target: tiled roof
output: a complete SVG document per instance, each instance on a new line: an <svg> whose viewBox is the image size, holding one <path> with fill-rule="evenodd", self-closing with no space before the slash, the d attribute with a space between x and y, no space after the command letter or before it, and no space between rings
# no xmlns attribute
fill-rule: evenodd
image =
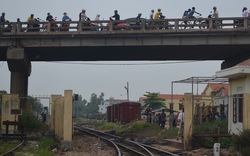
<svg viewBox="0 0 250 156"><path fill-rule="evenodd" d="M228 95L228 86L230 85L226 84L208 84L208 86L213 90L211 91L218 92L220 89L224 88L224 91L225 95Z"/></svg>
<svg viewBox="0 0 250 156"><path fill-rule="evenodd" d="M166 100L171 100L172 96L172 94L158 94L158 97ZM173 100L183 100L184 98L184 94L173 94ZM141 97L140 96L139 101L143 101L147 98L145 97ZM195 98L200 98L196 96L193 98L197 99Z"/></svg>
<svg viewBox="0 0 250 156"><path fill-rule="evenodd" d="M250 58L246 60L241 62L235 66L250 66Z"/></svg>

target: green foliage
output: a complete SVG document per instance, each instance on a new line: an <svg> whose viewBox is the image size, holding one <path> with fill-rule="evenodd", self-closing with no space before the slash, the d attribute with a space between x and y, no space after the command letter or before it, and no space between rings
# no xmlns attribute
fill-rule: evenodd
<svg viewBox="0 0 250 156"><path fill-rule="evenodd" d="M98 109L99 109L98 105L99 105L104 101L103 97L104 99L104 93L100 93L102 94L98 97L94 92L91 96L90 102L89 102L85 108L86 109L86 113L89 114L93 114L98 113Z"/></svg>
<svg viewBox="0 0 250 156"><path fill-rule="evenodd" d="M137 132L146 130L151 129L160 130L160 128L157 124L153 124L143 120L139 120L141 121L136 121L129 123L129 124L128 128L129 127L128 131L133 132Z"/></svg>
<svg viewBox="0 0 250 156"><path fill-rule="evenodd" d="M227 131L228 125L228 121L223 119L224 120L216 120L212 122L207 122L200 124L195 125L194 128L194 134L212 134L216 133L216 130L220 129L220 133L223 134L228 134L228 129ZM213 148L214 143L215 143L213 138L211 137L196 137L194 138L193 139L193 145L196 147L202 147L209 148ZM223 138L222 137L219 139L220 145L221 143L221 148L227 148L231 146L232 144L232 139L227 137Z"/></svg>
<svg viewBox="0 0 250 156"><path fill-rule="evenodd" d="M30 97L28 99L28 104L31 105L32 111L38 113L40 113L43 107L43 106L36 98Z"/></svg>
<svg viewBox="0 0 250 156"><path fill-rule="evenodd" d="M201 133L209 134L214 133L216 128L220 127L220 132L224 134L227 134L228 132L227 127L228 129L228 121L226 120L216 120L213 122L207 122L200 124L195 125L194 128L194 133L200 134Z"/></svg>
<svg viewBox="0 0 250 156"><path fill-rule="evenodd" d="M148 107L154 109L152 110L157 109L158 109L162 107L165 107L164 99L158 97L158 93L154 93L146 92L148 93L143 95L146 97L146 98L144 107Z"/></svg>
<svg viewBox="0 0 250 156"><path fill-rule="evenodd" d="M17 144L15 143L6 143L0 142L0 155L4 154L5 153L14 148Z"/></svg>
<svg viewBox="0 0 250 156"><path fill-rule="evenodd" d="M25 129L30 130L34 130L42 128L43 124L41 120L37 117L36 117L32 111L26 110L28 111L24 111L23 110L22 115L19 116L20 121L25 122Z"/></svg>
<svg viewBox="0 0 250 156"><path fill-rule="evenodd" d="M80 116L88 114L94 114L98 113L99 108L98 105L100 105L104 100L104 93L100 93L102 94L98 97L95 93L92 93L91 96L90 102L86 102L88 101L84 99L83 100L81 95L79 95L78 100L79 101L74 101L74 114L76 117L78 113L78 116Z"/></svg>
<svg viewBox="0 0 250 156"><path fill-rule="evenodd" d="M247 156L249 155L250 143L250 129L248 129L243 131L238 135L233 135L232 139L233 141L233 145L242 155Z"/></svg>
<svg viewBox="0 0 250 156"><path fill-rule="evenodd" d="M39 140L39 145L38 143L39 147L40 148L48 150L52 150L56 145L56 141L52 138L44 137Z"/></svg>
<svg viewBox="0 0 250 156"><path fill-rule="evenodd" d="M121 124L117 123L114 123L102 121L101 122L97 122L96 127L96 129L103 130L113 130L119 133L122 133L124 130L125 126Z"/></svg>
<svg viewBox="0 0 250 156"><path fill-rule="evenodd" d="M56 142L54 138L42 137L42 138L38 140L38 146L32 146L27 148L23 148L22 151L16 153L15 155L22 156L28 156L26 155L35 156L53 156L53 153L51 151L55 146L56 148Z"/></svg>
<svg viewBox="0 0 250 156"><path fill-rule="evenodd" d="M176 139L178 134L178 128L174 127L169 129L164 129L163 133L164 137L164 138L169 139Z"/></svg>
<svg viewBox="0 0 250 156"><path fill-rule="evenodd" d="M86 113L86 109L84 108L86 108L87 100L83 99L81 95L80 96L79 94L78 99L77 101L74 101L74 106L73 111L75 116L78 116L76 115L80 116Z"/></svg>

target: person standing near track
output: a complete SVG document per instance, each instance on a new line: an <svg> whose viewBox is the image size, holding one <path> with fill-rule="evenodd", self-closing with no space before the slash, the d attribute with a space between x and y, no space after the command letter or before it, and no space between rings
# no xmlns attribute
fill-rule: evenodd
<svg viewBox="0 0 250 156"><path fill-rule="evenodd" d="M179 127L177 139L178 141L180 136L182 141L183 141L183 137L184 127L184 109L183 107L182 112L181 111L178 115L177 121L179 122Z"/></svg>

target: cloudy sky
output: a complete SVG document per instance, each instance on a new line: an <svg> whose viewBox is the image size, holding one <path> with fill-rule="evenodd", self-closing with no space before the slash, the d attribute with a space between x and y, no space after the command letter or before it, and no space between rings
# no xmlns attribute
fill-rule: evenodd
<svg viewBox="0 0 250 156"><path fill-rule="evenodd" d="M222 61L178 62L170 62L166 61L156 62L89 62L96 65L90 65L85 62L32 62L32 72L29 78L29 87L28 89L29 95L40 95L63 94L65 89L72 89L74 93L80 94L89 101L90 95L95 92L98 96L103 91L106 98L112 97L120 99L127 99L125 87L129 81L129 91L130 99L135 101L146 92L158 92L166 94L171 94L171 82L195 76L214 76L215 72L220 70L220 65ZM155 0L45 0L41 1L35 0L1 0L0 12L6 12L6 19L10 21L14 21L18 18L25 22L30 13L44 20L48 11L59 20L61 20L63 12L67 12L72 20L78 20L78 14L83 9L87 10L86 14L90 19L94 19L96 14L100 14L102 19L106 20L113 15L114 10L118 10L122 19L136 17L138 13L142 13L142 17L149 18L150 10L161 8L164 15L168 18L181 18L183 11L194 6L197 11L201 13L203 17L207 17L213 6L217 6L220 17L240 17L242 8L246 6L250 8L250 3L246 0ZM10 84L10 73L8 69L7 62L0 62L0 90L5 90L9 92ZM181 94L191 91L191 85L179 84L174 87L174 94Z"/></svg>

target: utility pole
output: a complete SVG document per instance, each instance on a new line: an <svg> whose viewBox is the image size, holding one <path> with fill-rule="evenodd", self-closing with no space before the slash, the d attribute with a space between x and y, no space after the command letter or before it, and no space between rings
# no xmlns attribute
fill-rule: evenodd
<svg viewBox="0 0 250 156"><path fill-rule="evenodd" d="M129 101L129 83L127 81L127 86L123 87L126 89L127 93L127 101Z"/></svg>

